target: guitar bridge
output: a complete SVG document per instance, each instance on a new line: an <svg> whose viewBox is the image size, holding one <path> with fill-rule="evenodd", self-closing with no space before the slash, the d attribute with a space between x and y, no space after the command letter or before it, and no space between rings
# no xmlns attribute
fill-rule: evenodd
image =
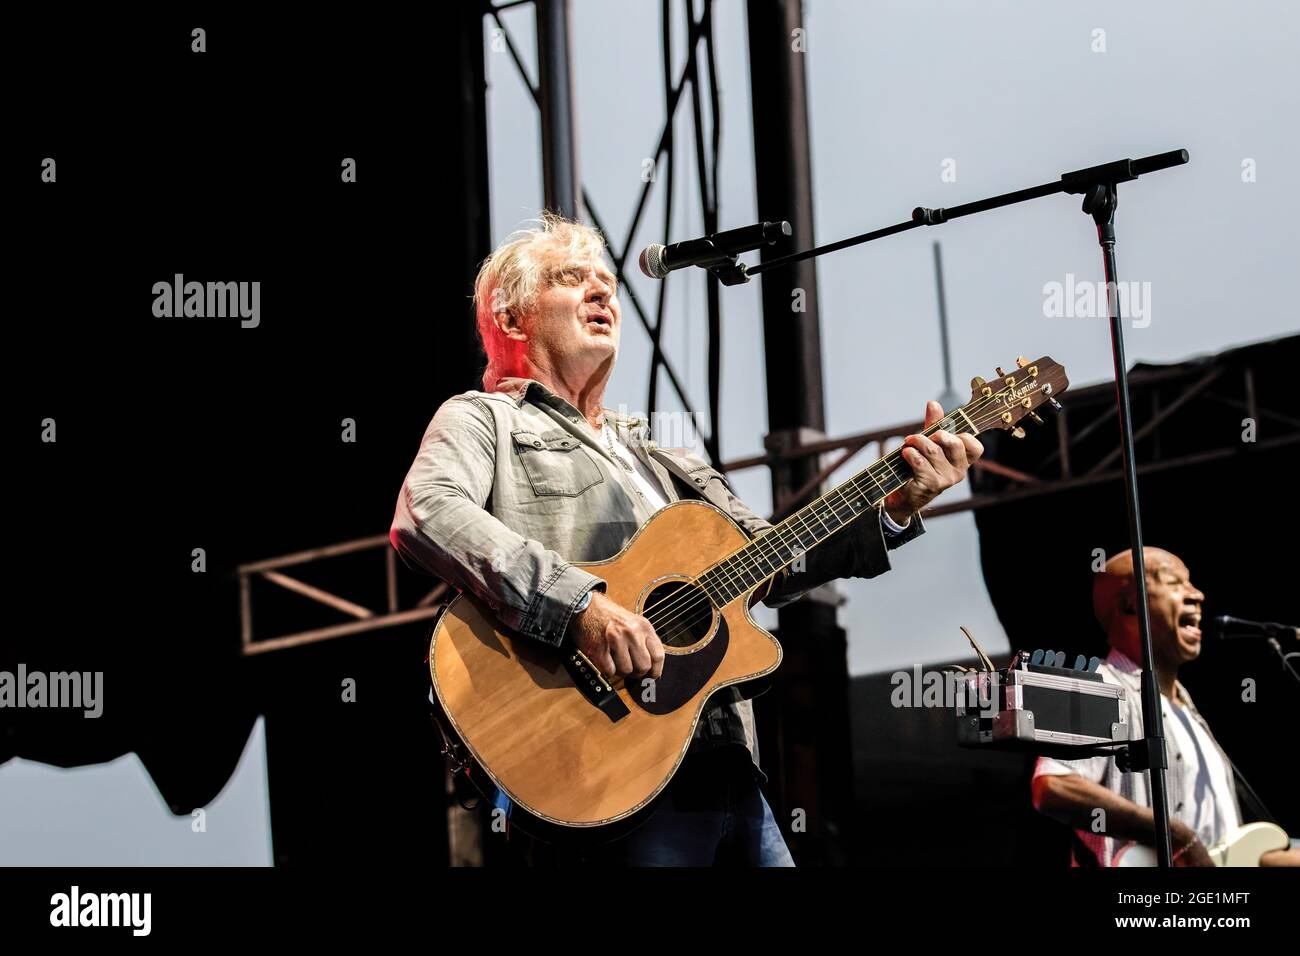
<svg viewBox="0 0 1300 956"><path fill-rule="evenodd" d="M604 676L581 651L576 649L565 656L565 667L578 690L614 723L628 715L629 710L613 687Z"/></svg>

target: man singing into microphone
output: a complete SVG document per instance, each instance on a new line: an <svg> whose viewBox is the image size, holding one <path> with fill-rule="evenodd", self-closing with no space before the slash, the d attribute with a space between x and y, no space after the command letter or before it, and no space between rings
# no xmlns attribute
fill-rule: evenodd
<svg viewBox="0 0 1300 956"><path fill-rule="evenodd" d="M1177 677L1180 666L1198 658L1201 648L1201 604L1205 596L1192 583L1185 563L1169 552L1148 546L1144 555L1152 647L1160 693L1167 757L1171 839L1175 866L1213 866L1207 851L1241 824L1233 767ZM1074 865L1109 866L1126 840L1154 846L1154 818L1146 773L1121 773L1112 757L1098 756L1079 760L1038 759L1032 783L1033 804L1041 812L1074 828ZM1096 618L1106 632L1111 651L1099 671L1105 680L1127 687L1130 740L1144 736L1140 703L1141 657L1133 552L1126 551L1111 558L1094 580L1093 601ZM1300 850L1293 848L1268 852L1260 858L1260 865L1300 866Z"/></svg>
<svg viewBox="0 0 1300 956"><path fill-rule="evenodd" d="M607 675L659 678L666 654L650 622L606 597L600 576L573 565L614 556L658 509L683 497L702 498L726 511L752 537L771 527L732 494L723 475L695 455L657 448L642 422L618 416L604 407L604 394L618 355L622 315L614 277L605 263L603 238L586 226L547 214L538 228L513 235L482 264L475 287L478 329L487 359L481 389L453 397L437 409L399 496L390 539L404 559L481 598L508 628L556 649L570 640ZM793 865L782 834L761 791L752 706L731 687L709 698L683 762L655 813L628 837L602 852L597 862L633 865ZM917 511L960 480L983 451L975 437L940 432L908 436L903 454L915 477L885 499L880 513L860 519L769 581L761 599L777 607L838 576L873 577L889 570L888 552L923 532ZM926 411L927 426L942 418L942 409L932 401Z"/></svg>

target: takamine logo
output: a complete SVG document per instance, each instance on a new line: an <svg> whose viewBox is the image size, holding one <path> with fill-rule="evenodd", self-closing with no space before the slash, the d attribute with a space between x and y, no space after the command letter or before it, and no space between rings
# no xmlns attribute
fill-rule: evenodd
<svg viewBox="0 0 1300 956"><path fill-rule="evenodd" d="M73 885L69 893L56 893L51 898L50 924L55 927L131 927L134 936L148 936L151 930L151 893L81 893L77 885Z"/></svg>
<svg viewBox="0 0 1300 956"><path fill-rule="evenodd" d="M1029 384L1015 388L1010 388L1004 392L1003 397L1004 404L1009 407L1016 404L1019 404L1021 400L1037 388L1037 384L1032 382Z"/></svg>

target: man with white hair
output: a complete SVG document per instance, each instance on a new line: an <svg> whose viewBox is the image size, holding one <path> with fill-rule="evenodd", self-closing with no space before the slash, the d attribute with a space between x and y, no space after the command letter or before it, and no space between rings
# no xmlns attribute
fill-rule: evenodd
<svg viewBox="0 0 1300 956"><path fill-rule="evenodd" d="M659 448L651 441L644 421L618 416L604 406L604 394L618 355L622 321L616 279L604 260L604 240L591 228L547 213L537 228L514 234L483 263L474 287L478 328L487 360L482 389L455 396L438 408L400 493L390 539L404 559L479 597L513 631L558 648L571 641L608 676L659 677L665 651L650 622L606 597L600 576L571 564L614 556L657 509L684 497L704 498L729 514L752 537L772 527L733 496L723 475L693 454ZM733 686L709 698L683 763L648 822L601 853L600 861L633 865L794 865L761 789L751 703ZM889 569L887 552L923 532L918 511L944 490L959 482L984 449L973 435L908 435L903 455L916 477L886 498L878 517L859 520L806 555L799 570L788 569L773 577L760 597L777 607L836 577L873 577ZM927 427L942 418L942 407L930 401L925 416Z"/></svg>

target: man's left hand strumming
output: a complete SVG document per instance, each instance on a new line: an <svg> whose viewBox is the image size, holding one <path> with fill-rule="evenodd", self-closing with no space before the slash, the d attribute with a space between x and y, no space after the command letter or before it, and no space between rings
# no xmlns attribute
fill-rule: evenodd
<svg viewBox="0 0 1300 956"><path fill-rule="evenodd" d="M907 527L912 515L926 506L942 492L961 482L969 469L983 454L983 445L971 434L956 435L940 429L931 435L915 434L906 437L901 455L914 472L914 479L885 497L884 506L890 518L899 526ZM943 410L939 403L933 400L927 403L923 428L927 429L943 418Z"/></svg>

